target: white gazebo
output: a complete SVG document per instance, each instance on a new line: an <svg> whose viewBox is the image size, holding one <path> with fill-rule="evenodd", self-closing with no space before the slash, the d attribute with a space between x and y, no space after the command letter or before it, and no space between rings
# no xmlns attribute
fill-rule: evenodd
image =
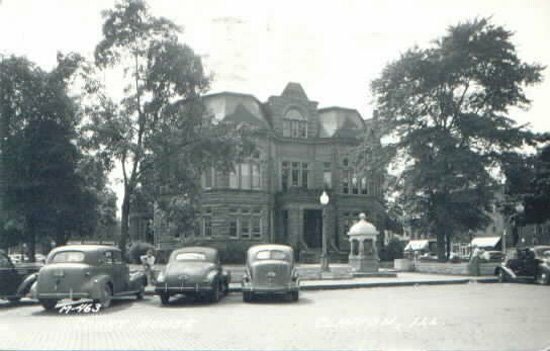
<svg viewBox="0 0 550 351"><path fill-rule="evenodd" d="M362 212L359 217L359 221L353 225L347 233L349 237L351 249L349 257L349 262L353 273L375 273L379 271L379 258L376 246L376 241L378 233L379 233L374 225L366 220L366 215Z"/></svg>

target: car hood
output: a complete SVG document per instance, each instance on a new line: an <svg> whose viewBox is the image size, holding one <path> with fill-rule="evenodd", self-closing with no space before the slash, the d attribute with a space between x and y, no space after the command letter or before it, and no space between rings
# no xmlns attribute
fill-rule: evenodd
<svg viewBox="0 0 550 351"><path fill-rule="evenodd" d="M202 277L207 275L211 270L215 269L216 265L210 262L175 262L168 265L165 270L165 276L168 277L178 275L184 275Z"/></svg>

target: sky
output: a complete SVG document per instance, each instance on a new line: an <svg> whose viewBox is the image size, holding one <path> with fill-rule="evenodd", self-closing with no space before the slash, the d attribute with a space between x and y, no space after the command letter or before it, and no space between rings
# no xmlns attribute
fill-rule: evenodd
<svg viewBox="0 0 550 351"><path fill-rule="evenodd" d="M515 33L512 39L520 58L525 61L550 66L550 0L338 0L315 1L303 0L148 0L153 15L166 17L185 28L181 40L189 45L200 55L213 80L211 92L230 91L252 94L264 102L270 95L279 95L289 81L301 83L310 99L319 102L319 107L339 106L357 109L364 118L370 118L373 110L372 98L369 92L369 83L380 75L385 65L399 58L400 54L415 45L426 47L433 40L443 35L448 27L474 18L491 16L494 24L501 25ZM101 10L111 8L115 0L0 0L0 53L23 55L45 69L51 69L55 64L57 52L78 52L91 58L95 46L101 39ZM550 119L546 112L550 110L550 79L546 78L543 83L525 90L533 102L529 111L513 111L512 117L522 124L528 123L534 131L550 131ZM550 67L543 75L550 76Z"/></svg>

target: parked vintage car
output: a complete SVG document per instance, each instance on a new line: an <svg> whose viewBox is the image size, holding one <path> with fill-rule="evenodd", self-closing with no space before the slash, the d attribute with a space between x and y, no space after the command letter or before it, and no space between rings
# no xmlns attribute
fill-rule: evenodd
<svg viewBox="0 0 550 351"><path fill-rule="evenodd" d="M550 246L534 246L536 247L519 249L506 256L505 261L495 269L495 273L498 277L500 282L518 280L531 280L543 285L550 284Z"/></svg>
<svg viewBox="0 0 550 351"><path fill-rule="evenodd" d="M218 251L214 248L202 247L188 247L179 249L173 251L164 270L160 272L156 280L155 292L159 295L162 304L168 304L171 296L179 294L188 295L194 295L200 297L207 298L212 302L216 302L220 300L221 295L225 295L229 292L230 273L222 268Z"/></svg>
<svg viewBox="0 0 550 351"><path fill-rule="evenodd" d="M35 281L37 276L36 272L38 272L42 265L29 263L25 264L14 264L8 255L1 251L0 252L0 299L6 299L11 302L16 302L28 294L32 285Z"/></svg>
<svg viewBox="0 0 550 351"><path fill-rule="evenodd" d="M51 251L47 257L45 266L39 272L37 281L31 288L32 296L38 300L46 310L53 309L59 300L68 298L73 300L84 299L91 299L100 304L102 308L108 308L113 297L135 295L139 300L143 297L146 278L142 272L130 273L128 267L122 259L121 251L116 247L97 245L71 245L59 247Z"/></svg>
<svg viewBox="0 0 550 351"><path fill-rule="evenodd" d="M247 255L246 270L242 281L243 301L248 302L253 301L256 295L281 295L289 297L293 301L299 300L299 278L294 263L294 253L291 247L284 245L266 244L268 245L256 245L249 248Z"/></svg>

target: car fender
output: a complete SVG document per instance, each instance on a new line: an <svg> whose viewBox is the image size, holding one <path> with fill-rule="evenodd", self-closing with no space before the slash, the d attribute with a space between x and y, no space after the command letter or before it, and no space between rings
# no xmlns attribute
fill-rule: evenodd
<svg viewBox="0 0 550 351"><path fill-rule="evenodd" d="M147 278L144 272L138 271L139 272L134 272L129 275L129 290L141 290L145 285L146 280L147 282Z"/></svg>
<svg viewBox="0 0 550 351"><path fill-rule="evenodd" d="M25 297L29 292L30 292L31 288L36 281L38 277L38 272L36 272L26 277L20 284L17 290L16 295L17 296Z"/></svg>
<svg viewBox="0 0 550 351"><path fill-rule="evenodd" d="M102 294L102 288L105 284L109 284L112 286L114 286L111 276L104 274L98 275L92 278L85 284L83 288L88 291L92 299L100 299Z"/></svg>
<svg viewBox="0 0 550 351"><path fill-rule="evenodd" d="M231 273L232 272L226 270L222 271L222 279L224 283L229 284L231 280Z"/></svg>
<svg viewBox="0 0 550 351"><path fill-rule="evenodd" d="M500 269L501 270L504 271L507 275L513 279L516 279L517 277L515 273L509 268L503 265L496 267L496 274L498 274Z"/></svg>
<svg viewBox="0 0 550 351"><path fill-rule="evenodd" d="M550 266L546 264L539 264L537 268L537 273L542 271L550 275Z"/></svg>

